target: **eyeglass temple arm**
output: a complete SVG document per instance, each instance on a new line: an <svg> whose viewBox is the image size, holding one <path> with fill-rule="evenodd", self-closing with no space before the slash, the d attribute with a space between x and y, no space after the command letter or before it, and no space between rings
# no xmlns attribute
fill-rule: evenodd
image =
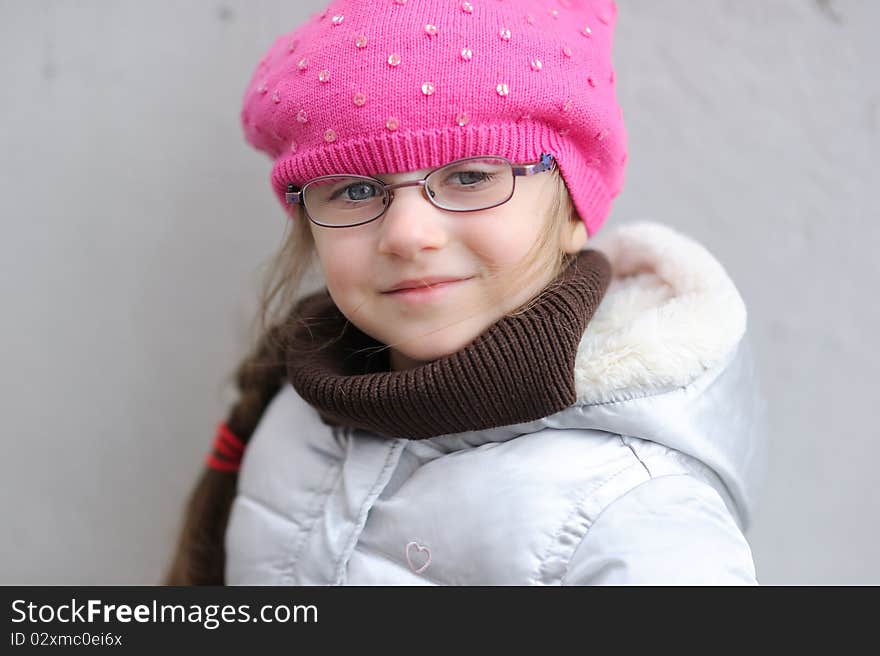
<svg viewBox="0 0 880 656"><path fill-rule="evenodd" d="M286 203L291 204L301 204L301 191L292 191L297 188L293 183L289 183L287 187L287 191L285 194Z"/></svg>
<svg viewBox="0 0 880 656"><path fill-rule="evenodd" d="M552 154L546 153L542 153L541 158L538 162L521 166L512 166L513 176L528 176L554 169L556 162ZM285 198L288 204L300 204L302 195L300 191L293 191L298 188L292 183L289 183L285 194Z"/></svg>
<svg viewBox="0 0 880 656"><path fill-rule="evenodd" d="M539 161L535 163L521 166L513 166L512 171L515 176L528 176L554 169L556 164L556 161L553 155L549 153L542 153Z"/></svg>

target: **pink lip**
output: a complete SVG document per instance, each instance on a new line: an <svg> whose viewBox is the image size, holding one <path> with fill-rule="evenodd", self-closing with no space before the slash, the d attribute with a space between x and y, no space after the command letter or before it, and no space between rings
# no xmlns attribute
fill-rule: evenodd
<svg viewBox="0 0 880 656"><path fill-rule="evenodd" d="M458 279L440 278L427 278L417 281L405 281L397 286L400 287L383 293L400 300L410 302L424 302L434 300L440 297L457 284L471 278ZM404 288L402 286L415 283L419 286Z"/></svg>
<svg viewBox="0 0 880 656"><path fill-rule="evenodd" d="M386 290L382 293L394 293L411 289L426 289L430 287L439 285L443 283L457 282L465 279L446 276L430 276L418 279L411 279L405 280Z"/></svg>

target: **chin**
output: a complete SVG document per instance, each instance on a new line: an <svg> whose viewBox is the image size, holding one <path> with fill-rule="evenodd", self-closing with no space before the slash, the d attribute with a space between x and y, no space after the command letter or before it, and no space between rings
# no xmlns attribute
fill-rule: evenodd
<svg viewBox="0 0 880 656"><path fill-rule="evenodd" d="M394 347L397 352L410 359L422 362L429 362L452 354L469 345L483 331L479 330L467 329L472 327L465 324L436 331L414 339L400 338L391 341L392 344L398 342L398 346ZM400 344L404 339L408 339L406 344Z"/></svg>

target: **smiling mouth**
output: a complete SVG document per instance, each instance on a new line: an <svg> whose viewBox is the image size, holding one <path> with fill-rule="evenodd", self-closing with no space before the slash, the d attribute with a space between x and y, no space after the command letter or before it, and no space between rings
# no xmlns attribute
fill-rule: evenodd
<svg viewBox="0 0 880 656"><path fill-rule="evenodd" d="M383 294L388 294L417 289L426 289L468 280L474 276L463 278L451 278L443 279L439 277L435 277L432 279L426 279L406 281L400 287L384 291Z"/></svg>
<svg viewBox="0 0 880 656"><path fill-rule="evenodd" d="M472 278L449 280L435 283L404 288L382 293L385 295L412 302L416 302L432 300L440 297L449 289Z"/></svg>

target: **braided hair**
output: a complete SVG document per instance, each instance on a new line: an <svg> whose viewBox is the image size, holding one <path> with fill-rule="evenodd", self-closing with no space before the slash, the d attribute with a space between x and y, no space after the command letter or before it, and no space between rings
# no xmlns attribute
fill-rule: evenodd
<svg viewBox="0 0 880 656"><path fill-rule="evenodd" d="M296 299L300 287L314 260L314 244L308 224L298 216L292 216L291 226L278 253L271 259L264 274L260 298L260 306L252 332L256 334L255 345L232 374L238 391L238 399L231 408L224 422L226 428L242 443L247 443L268 405L286 380L285 349L289 335L295 327ZM204 467L186 504L177 544L164 580L164 585L222 585L224 581L225 555L224 539L232 503L236 495L238 471Z"/></svg>

